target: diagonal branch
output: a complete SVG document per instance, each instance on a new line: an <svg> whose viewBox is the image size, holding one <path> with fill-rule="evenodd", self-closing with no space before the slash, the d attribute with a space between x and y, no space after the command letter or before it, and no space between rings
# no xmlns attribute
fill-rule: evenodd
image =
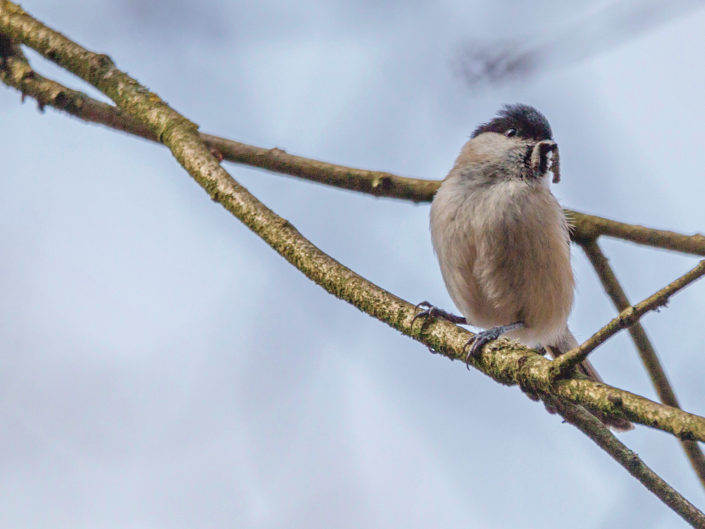
<svg viewBox="0 0 705 529"><path fill-rule="evenodd" d="M554 398L548 398L547 403L559 412L565 420L577 427L605 451L648 489L658 496L674 510L678 508L685 508L679 514L694 527L702 527L702 514L692 503L688 506L679 505L680 500L667 492L670 487L664 480L641 460L638 455L623 444L593 415L582 408Z"/></svg>
<svg viewBox="0 0 705 529"><path fill-rule="evenodd" d="M250 145L216 136L200 133L201 138L209 148L215 151L226 160L269 170L332 186L374 195L410 200L416 202L428 202L434 197L439 181L403 177L385 172L360 169L328 163L290 154L278 148L268 149ZM6 42L0 49L5 48L6 66L4 70L0 69L0 79L21 92L36 99L41 109L50 106L85 121L100 124L153 141L159 142L158 137L141 122L115 106L97 100L80 91L74 90L42 76L32 69L19 47L15 45L6 37L0 35L0 39Z"/></svg>
<svg viewBox="0 0 705 529"><path fill-rule="evenodd" d="M369 314L453 359L462 358L469 333L446 322L438 321L412 329L414 307L356 274L327 255L307 240L287 221L270 210L230 177L202 142L195 125L169 107L155 94L151 93L115 67L107 56L91 53L33 19L19 7L6 0L0 0L0 31L32 47L61 66L82 77L114 100L122 110L131 115L140 117L154 134L170 149L179 162L212 197L237 217L291 263L326 290ZM583 404L613 413L684 436L705 439L705 419L655 403L639 396L582 378L554 381L549 377L550 362L532 351L504 340L485 347L472 364L504 384L518 384L537 393L553 394L579 404ZM699 527L705 527L705 517L676 491L664 483L663 487L650 489L663 501L687 520Z"/></svg>
<svg viewBox="0 0 705 529"><path fill-rule="evenodd" d="M642 316L648 312L666 304L671 296L698 279L705 273L705 260L701 260L697 266L665 287L636 305L625 308L612 320L583 343L562 355L553 362L552 373L557 378L564 377L570 374L573 369L587 358L588 354L622 329L630 327L639 321Z"/></svg>
<svg viewBox="0 0 705 529"><path fill-rule="evenodd" d="M226 160L297 177L322 184L381 197L409 200L415 202L431 202L440 181L404 177L385 172L353 168L289 154L278 148L267 149L216 136L200 133L201 140ZM41 107L50 106L86 121L100 124L150 140L159 142L159 138L141 122L115 106L98 101L79 91L73 90L40 75L32 69L17 46L9 43L5 70L0 69L0 78L7 84L36 99ZM572 234L574 240L592 240L601 234L650 246L705 256L705 235L687 235L629 224L574 211L565 210L574 226Z"/></svg>
<svg viewBox="0 0 705 529"><path fill-rule="evenodd" d="M636 346L642 361L647 370L661 402L675 408L680 408L680 405L653 346L644 329L639 322L629 328L629 332ZM629 301L606 257L595 240L580 242L591 263L596 271L605 290L613 302L617 310L622 310L630 306ZM697 442L691 440L681 439L681 443L686 454L703 487L705 487L705 456Z"/></svg>
<svg viewBox="0 0 705 529"><path fill-rule="evenodd" d="M179 162L210 195L254 231L291 263L324 289L378 319L454 359L465 357L463 347L469 336L468 332L453 326L445 327L443 321L413 328L411 324L415 313L414 306L371 283L327 255L302 236L289 222L275 214L240 185L223 169L199 137L195 125L169 107L156 95L143 88L134 80L116 68L108 57L90 52L36 21L9 0L0 0L0 31L32 47L61 66L78 75L113 99L123 111L143 118L148 128L170 148ZM572 402L627 418L635 422L667 431L681 438L705 440L705 418L661 405L635 394L582 378L554 381L550 376L550 361L518 344L504 341L484 349L484 354L475 360L475 366L504 384L517 384L546 393L553 393Z"/></svg>

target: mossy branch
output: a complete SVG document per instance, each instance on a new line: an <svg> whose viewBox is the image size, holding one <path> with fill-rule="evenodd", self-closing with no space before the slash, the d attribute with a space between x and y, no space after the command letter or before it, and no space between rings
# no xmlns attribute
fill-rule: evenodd
<svg viewBox="0 0 705 529"><path fill-rule="evenodd" d="M124 112L142 117L149 130L158 131L162 142L170 148L177 159L215 201L219 202L301 271L332 294L351 303L363 311L452 358L464 357L463 345L471 334L454 326L442 333L425 333L427 329L445 329L441 321L411 329L414 306L366 280L327 255L302 236L289 222L275 214L240 185L225 171L199 137L195 125L165 104L159 97L143 88L138 83L116 68L106 56L93 54L33 19L10 1L2 0L0 12L0 31L36 49L61 66L79 75L111 97ZM501 383L524 386L548 393L553 392L573 402L623 416L636 422L668 431L679 437L705 440L705 419L679 410L674 410L633 394L584 379L561 380L554 383L549 373L550 361L517 344L498 342L488 350L494 354L481 356L474 364ZM81 61L100 66L101 74L93 67L86 67Z"/></svg>
<svg viewBox="0 0 705 529"><path fill-rule="evenodd" d="M661 402L676 408L680 408L679 402L662 366L654 347L641 324L638 322L627 329L629 332ZM607 259L596 241L592 240L582 241L581 245L595 270L606 292L611 299L616 309L621 311L629 307L630 303ZM701 483L705 488L705 456L701 448L696 441L681 439L680 442L689 460Z"/></svg>
<svg viewBox="0 0 705 529"><path fill-rule="evenodd" d="M440 181L405 177L386 172L353 168L289 154L278 148L267 149L208 134L199 133L201 139L218 157L228 161L252 166L331 186L381 197L409 200L415 202L431 202ZM79 91L74 90L42 76L34 71L16 47L12 47L6 61L7 66L4 71L0 70L0 77L6 84L19 90L22 94L35 98L41 108L49 106L68 113L85 121L100 124L147 139L159 142L159 137L142 122L115 106L101 102ZM570 210L565 210L573 225L572 236L575 241L594 240L600 234L655 247L705 256L705 236L699 234L687 235L630 224Z"/></svg>
<svg viewBox="0 0 705 529"><path fill-rule="evenodd" d="M207 146L228 160L296 176L325 184L375 195L418 201L429 201L437 189L438 181L406 178L383 172L356 169L291 155L279 149L266 149L207 134L199 133ZM97 100L42 76L32 69L17 46L12 45L9 39L1 35L7 42L6 68L0 71L0 78L7 84L36 99L41 109L50 106L86 121L100 124L154 141L159 140L145 124L127 114L117 107ZM705 255L705 242L700 235L690 236L631 225L572 211L567 211L576 227L572 237L583 244L594 240L587 237L606 234L669 249ZM655 352L645 362L659 390L662 402L678 408L675 398L668 398L673 392L664 376L653 375L664 372L660 366L654 367ZM705 486L705 459L695 441L682 440L692 462L696 460L701 480ZM641 326L637 324L630 329L644 359L647 350L653 351ZM626 302L619 305L622 309L630 304Z"/></svg>
<svg viewBox="0 0 705 529"><path fill-rule="evenodd" d="M446 322L438 321L412 328L415 311L413 306L363 278L327 255L302 236L289 222L274 213L231 178L201 139L194 124L173 110L157 96L117 69L107 56L89 52L35 20L12 2L0 0L0 31L13 40L30 46L61 66L78 75L110 97L126 114L142 121L156 138L170 148L177 160L206 191L297 268L329 292L393 327L453 359L462 358L469 333ZM544 394L549 398L563 398L575 403L623 416L631 420L669 431L681 437L705 439L705 419L648 400L633 394L579 377L553 382L550 376L550 362L532 351L504 339L487 345L472 364L498 381L507 384L518 384L535 394ZM649 489L694 526L705 528L705 516L662 480ZM647 466L632 465L632 471L641 474ZM586 429L586 433L597 441L597 434ZM618 450L627 449L615 439ZM616 449L600 444L607 450ZM634 454L633 461L641 461Z"/></svg>

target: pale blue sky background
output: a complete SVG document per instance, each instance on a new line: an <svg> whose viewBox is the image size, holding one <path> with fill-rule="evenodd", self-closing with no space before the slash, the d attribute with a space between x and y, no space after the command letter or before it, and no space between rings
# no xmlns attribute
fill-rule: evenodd
<svg viewBox="0 0 705 529"><path fill-rule="evenodd" d="M0 266L0 524L4 527L96 528L463 527L681 528L682 521L581 434L514 389L500 386L478 372L429 354L425 348L321 291L210 199L159 146L20 102L17 91L0 89L0 244L4 251ZM470 132L505 103L533 103L548 116L561 149L562 181L554 190L564 206L617 219L688 233L703 231L703 160L705 11L699 2L554 2L304 2L28 1L24 9L88 48L104 53L209 133L338 163L426 178L442 179ZM432 251L428 231L428 206L374 198L228 164L229 172L322 249L371 280L412 302L428 299L451 309ZM703 282L673 298L668 308L644 320L685 409L705 415L702 338ZM696 264L695 258L605 240L602 244L633 302L640 300ZM469 85L456 73L467 49L511 42L548 58L536 75L496 85ZM621 438L700 508L705 497L673 437L639 426ZM594 362L607 382L650 397L655 395L625 332L594 353ZM582 340L615 314L580 250L573 252L579 290L570 325ZM84 84L31 55L36 69L86 91ZM611 39L608 22L624 14L635 24L624 39ZM641 4L651 16L630 15Z"/></svg>

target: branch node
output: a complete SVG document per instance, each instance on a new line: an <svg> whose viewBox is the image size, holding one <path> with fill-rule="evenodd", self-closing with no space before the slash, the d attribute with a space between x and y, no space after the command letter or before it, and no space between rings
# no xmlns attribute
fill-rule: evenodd
<svg viewBox="0 0 705 529"><path fill-rule="evenodd" d="M688 429L683 429L685 430L680 431L678 435L679 438L684 441L694 441L697 439L692 431Z"/></svg>
<svg viewBox="0 0 705 529"><path fill-rule="evenodd" d="M390 189L392 185L392 181L390 177L385 175L375 178L372 182L372 190L378 194L386 192Z"/></svg>
<svg viewBox="0 0 705 529"><path fill-rule="evenodd" d="M106 54L96 54L92 59L93 65L95 68L100 69L111 68L115 66L114 61Z"/></svg>
<svg viewBox="0 0 705 529"><path fill-rule="evenodd" d="M612 404L617 407L622 407L623 405L623 400L620 396L609 393L607 397L608 401Z"/></svg>

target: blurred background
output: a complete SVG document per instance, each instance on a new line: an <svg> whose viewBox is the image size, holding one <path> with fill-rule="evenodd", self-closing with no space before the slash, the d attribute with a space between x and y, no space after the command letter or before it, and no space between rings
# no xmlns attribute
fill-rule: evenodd
<svg viewBox="0 0 705 529"><path fill-rule="evenodd" d="M4 527L202 528L237 527L564 527L681 527L683 522L577 430L524 395L441 357L331 296L305 278L204 193L160 146L46 110L6 87L0 90L0 245L4 251L0 264L0 523ZM685 233L703 232L703 160L705 11L700 1L523 2L517 1L368 2L76 1L27 0L25 10L89 49L109 54L117 64L211 134L337 163L431 179L443 179L472 130L506 103L534 104L548 117L561 150L562 182L553 190L566 208ZM413 303L427 299L451 309L427 233L429 206L367 196L226 163L232 175L323 250L372 281ZM666 309L643 320L685 410L704 415L702 331L703 281L675 296ZM602 245L632 301L639 301L693 266L696 258L604 239ZM674 437L639 426L620 437L666 480L702 508L705 496ZM578 292L570 326L582 340L616 314L585 257L574 248ZM606 382L651 398L656 396L625 332L592 354ZM28 52L32 65L42 74L96 95L80 81Z"/></svg>

